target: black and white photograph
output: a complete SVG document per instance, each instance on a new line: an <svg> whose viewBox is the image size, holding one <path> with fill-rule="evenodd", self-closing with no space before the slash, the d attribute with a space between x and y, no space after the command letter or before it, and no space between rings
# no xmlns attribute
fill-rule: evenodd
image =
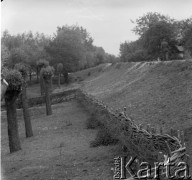
<svg viewBox="0 0 192 180"><path fill-rule="evenodd" d="M0 148L1 152L0 179L5 180L134 180L192 180L192 0L1 0L1 117L1 143Z"/></svg>

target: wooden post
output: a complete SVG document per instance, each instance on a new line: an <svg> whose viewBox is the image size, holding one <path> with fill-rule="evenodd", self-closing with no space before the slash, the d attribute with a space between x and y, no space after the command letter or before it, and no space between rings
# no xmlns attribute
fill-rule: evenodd
<svg viewBox="0 0 192 180"><path fill-rule="evenodd" d="M124 112L126 112L127 108L126 110L126 105L124 108Z"/></svg>
<svg viewBox="0 0 192 180"><path fill-rule="evenodd" d="M156 134L156 130L154 126L153 128L152 126L151 131L152 134Z"/></svg>
<svg viewBox="0 0 192 180"><path fill-rule="evenodd" d="M159 152L158 155L158 162L163 162L164 161L164 157L162 152Z"/></svg>
<svg viewBox="0 0 192 180"><path fill-rule="evenodd" d="M147 124L147 129L146 129L148 133L151 133L151 128L150 124Z"/></svg>
<svg viewBox="0 0 192 180"><path fill-rule="evenodd" d="M163 129L161 125L160 129L160 133L162 136L163 132Z"/></svg>
<svg viewBox="0 0 192 180"><path fill-rule="evenodd" d="M143 124L139 124L139 130L142 130L143 128Z"/></svg>
<svg viewBox="0 0 192 180"><path fill-rule="evenodd" d="M136 161L136 171L137 173L140 167L140 163L138 159L134 160Z"/></svg>
<svg viewBox="0 0 192 180"><path fill-rule="evenodd" d="M171 157L171 150L167 141L165 141L167 148L168 152L167 150L168 156L169 157Z"/></svg>
<svg viewBox="0 0 192 180"><path fill-rule="evenodd" d="M180 136L181 134L181 145L184 146L185 146L184 137L184 131L181 131Z"/></svg>
<svg viewBox="0 0 192 180"><path fill-rule="evenodd" d="M180 141L181 139L181 137L180 130L177 130L177 136Z"/></svg>
<svg viewBox="0 0 192 180"><path fill-rule="evenodd" d="M170 131L170 135L173 136L174 135L174 131L172 127L171 127Z"/></svg>

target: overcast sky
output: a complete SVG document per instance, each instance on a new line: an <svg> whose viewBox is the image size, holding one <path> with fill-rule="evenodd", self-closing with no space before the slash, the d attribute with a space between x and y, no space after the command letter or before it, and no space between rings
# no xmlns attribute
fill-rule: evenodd
<svg viewBox="0 0 192 180"><path fill-rule="evenodd" d="M2 27L1 31L7 29L10 33L15 34L32 30L32 32L42 32L48 35L52 35L56 30L57 26L77 24L87 29L93 39L96 46L102 46L106 52L117 55L119 54L119 45L126 40L136 40L138 37L131 31L135 25L130 20L130 19L134 20L140 16L148 12L158 12L172 17L178 20L188 18L192 16L192 0L4 0L1 4L2 22Z"/></svg>

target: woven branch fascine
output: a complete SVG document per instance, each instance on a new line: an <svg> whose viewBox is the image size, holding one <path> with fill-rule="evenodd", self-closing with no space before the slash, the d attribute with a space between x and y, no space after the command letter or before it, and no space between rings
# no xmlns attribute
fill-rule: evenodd
<svg viewBox="0 0 192 180"><path fill-rule="evenodd" d="M104 103L96 99L92 96L79 89L77 97L80 102L90 111L94 112L94 113L99 121L104 124L107 129L111 132L111 135L118 139L127 147L131 154L136 156L142 160L146 160L149 162L153 162L158 160L159 153L161 152L166 155L170 154L170 150L172 152L181 148L182 146L180 140L167 134L162 135L160 134L149 133L144 129L140 129L130 118L126 117L123 113L119 113L115 112L112 108L107 107Z"/></svg>

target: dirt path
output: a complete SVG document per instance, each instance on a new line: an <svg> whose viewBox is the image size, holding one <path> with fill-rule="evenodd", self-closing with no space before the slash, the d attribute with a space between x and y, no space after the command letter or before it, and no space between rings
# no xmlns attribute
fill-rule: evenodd
<svg viewBox="0 0 192 180"><path fill-rule="evenodd" d="M89 144L92 139L93 141L96 134L96 130L87 130L85 127L85 122L89 115L75 102L65 102L67 103L60 104L53 107L53 116L47 116L43 115L38 117L33 117L32 121L34 133L34 137L27 139L25 138L23 121L19 120L19 128L22 150L12 154L9 154L6 122L2 122L1 128L2 140L1 154L2 162L2 179L8 180L47 180L51 179L60 180L97 180L101 179L105 180L112 179L113 175L111 168L113 165L113 158L118 155L119 145L113 146L90 148Z"/></svg>

